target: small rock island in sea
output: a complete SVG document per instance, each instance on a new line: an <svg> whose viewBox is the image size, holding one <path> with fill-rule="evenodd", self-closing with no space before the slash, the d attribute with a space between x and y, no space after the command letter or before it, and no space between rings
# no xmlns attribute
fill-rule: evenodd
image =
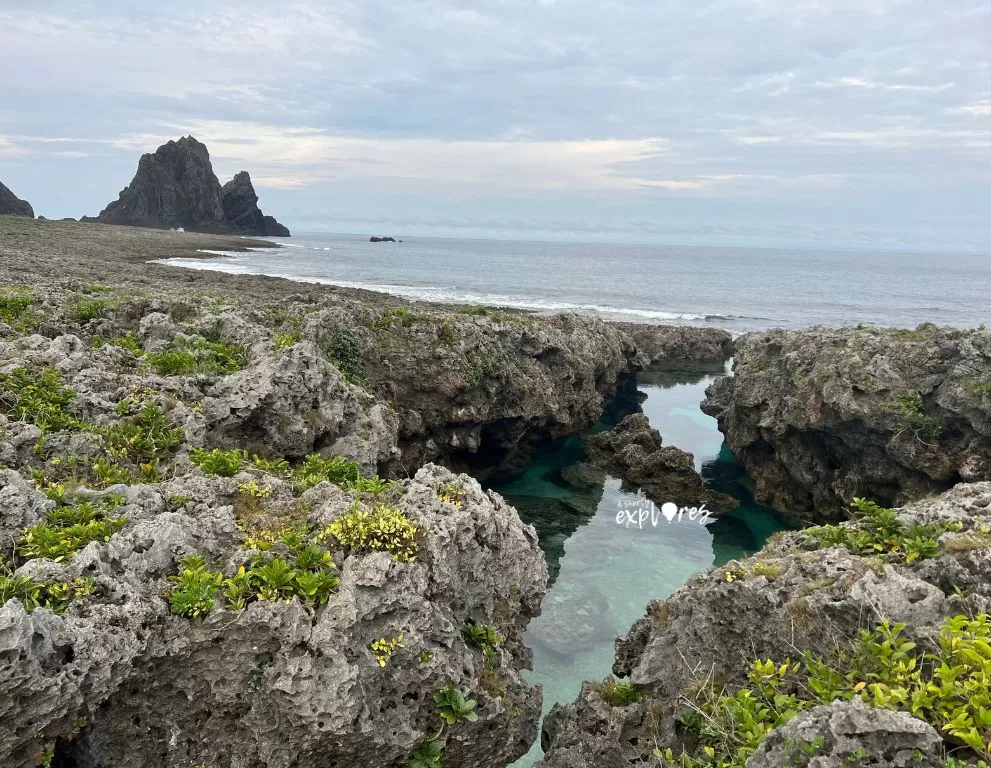
<svg viewBox="0 0 991 768"><path fill-rule="evenodd" d="M272 217L264 215L258 206L258 198L248 173L243 170L222 187L214 172L206 146L190 135L167 143L140 158L137 171L129 186L96 217L82 217L88 222L167 229L183 229L189 232L289 237L290 231Z"/></svg>

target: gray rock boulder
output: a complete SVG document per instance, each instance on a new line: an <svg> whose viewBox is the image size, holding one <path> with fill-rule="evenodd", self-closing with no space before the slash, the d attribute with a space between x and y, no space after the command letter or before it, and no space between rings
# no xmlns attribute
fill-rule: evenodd
<svg viewBox="0 0 991 768"><path fill-rule="evenodd" d="M7 188L4 184L0 183L0 215L9 215L22 216L30 218L34 218L34 212L32 207L27 201L19 199L11 190Z"/></svg>
<svg viewBox="0 0 991 768"><path fill-rule="evenodd" d="M770 734L747 761L746 768L834 768L838 766L884 766L892 768L941 768L945 767L943 742L937 731L928 724L904 712L895 712L866 706L858 701L838 702L801 713L785 725Z"/></svg>
<svg viewBox="0 0 991 768"><path fill-rule="evenodd" d="M222 205L225 217L235 233L246 235L290 237L290 233L288 229L276 221L273 217L264 215L258 206L258 198L247 171L241 171L222 187Z"/></svg>
<svg viewBox="0 0 991 768"><path fill-rule="evenodd" d="M913 331L869 328L817 329L746 334L735 342L734 376L720 379L709 388L702 410L716 417L734 455L754 481L756 499L803 520L841 519L853 497L867 497L890 506L944 490L962 480L970 482L991 478L991 331L964 331L924 325Z"/></svg>

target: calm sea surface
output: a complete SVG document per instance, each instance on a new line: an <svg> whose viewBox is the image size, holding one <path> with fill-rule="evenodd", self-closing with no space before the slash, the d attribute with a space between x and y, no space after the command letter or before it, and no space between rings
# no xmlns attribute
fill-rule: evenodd
<svg viewBox="0 0 991 768"><path fill-rule="evenodd" d="M239 273L263 274L388 292L408 298L450 302L495 304L542 310L591 312L618 319L708 324L739 331L777 327L795 328L817 324L838 325L866 323L912 327L923 321L962 326L977 326L990 318L988 291L991 286L991 255L753 249L743 248L570 244L417 238L403 238L403 243L369 243L367 236L301 234L282 241L289 247L199 260L168 260L173 264Z"/></svg>

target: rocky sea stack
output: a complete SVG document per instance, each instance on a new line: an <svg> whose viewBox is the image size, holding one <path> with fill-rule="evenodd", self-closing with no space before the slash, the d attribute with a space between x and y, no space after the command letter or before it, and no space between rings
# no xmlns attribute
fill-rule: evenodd
<svg viewBox="0 0 991 768"><path fill-rule="evenodd" d="M118 200L111 203L96 217L83 217L87 221L110 224L225 234L229 233L249 235L289 236L289 231L273 218L264 216L257 206L257 197L247 173L243 171L222 188L214 172L206 146L190 135L164 144L154 152L142 156L131 184L121 192Z"/></svg>
<svg viewBox="0 0 991 768"><path fill-rule="evenodd" d="M270 216L265 216L258 206L258 197L254 189L248 172L241 171L222 187L222 203L224 214L234 232L239 234L267 236L290 237L289 229Z"/></svg>
<svg viewBox="0 0 991 768"><path fill-rule="evenodd" d="M33 218L34 214L33 208L27 201L19 199L13 192L2 183L0 183L0 215L12 215Z"/></svg>

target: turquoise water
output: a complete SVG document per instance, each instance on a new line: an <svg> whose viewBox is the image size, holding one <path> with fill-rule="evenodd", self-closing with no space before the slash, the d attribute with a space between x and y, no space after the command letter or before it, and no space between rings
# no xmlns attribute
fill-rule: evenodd
<svg viewBox="0 0 991 768"><path fill-rule="evenodd" d="M609 673L613 661L614 639L643 614L648 600L666 597L702 569L756 552L769 535L783 527L769 510L754 504L744 474L733 462L712 419L698 409L706 387L724 371L719 367L676 369L640 374L637 388L647 396L641 407L668 443L693 453L707 483L747 502L731 514L705 525L688 521L668 523L662 520L658 528L631 529L618 525L615 517L621 505L635 502L636 494L612 476L596 479L576 473L574 464L581 460L581 444L576 438L562 441L531 466L526 474L513 482L495 487L537 528L554 580L543 602L542 614L531 622L525 639L534 652L534 668L528 679L543 685L545 714L555 702L569 702L577 696L582 680L601 679ZM538 744L514 766L530 766L541 756Z"/></svg>

